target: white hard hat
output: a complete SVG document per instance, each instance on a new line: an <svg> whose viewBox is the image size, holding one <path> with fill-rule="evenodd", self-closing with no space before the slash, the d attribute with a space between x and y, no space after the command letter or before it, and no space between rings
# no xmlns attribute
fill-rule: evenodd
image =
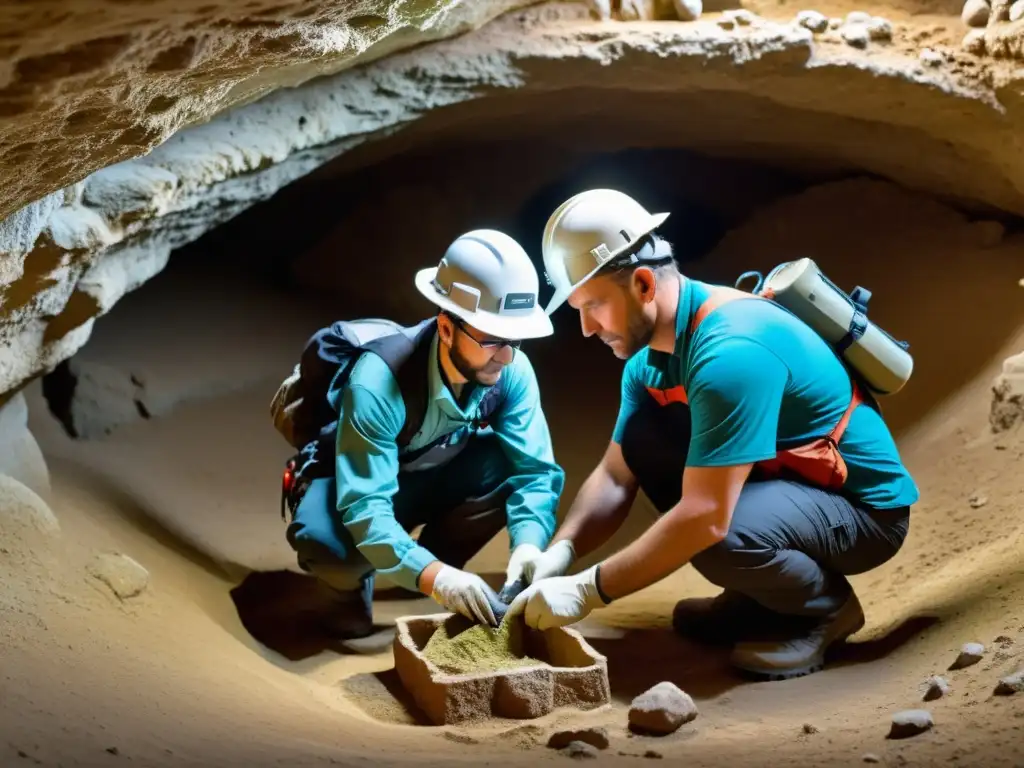
<svg viewBox="0 0 1024 768"><path fill-rule="evenodd" d="M416 286L428 300L485 333L502 339L517 340L551 335L554 331L550 320L540 307L538 299L539 280L537 272L526 252L516 240L497 230L479 229L465 233L452 242L437 267L420 270L415 277Z"/></svg>
<svg viewBox="0 0 1024 768"><path fill-rule="evenodd" d="M668 213L651 214L633 198L619 191L608 189L592 189L578 194L565 201L550 217L543 232L542 250L546 273L555 291L545 311L549 314L562 304L576 288L590 278L600 269L636 245L636 241L651 233L669 217Z"/></svg>

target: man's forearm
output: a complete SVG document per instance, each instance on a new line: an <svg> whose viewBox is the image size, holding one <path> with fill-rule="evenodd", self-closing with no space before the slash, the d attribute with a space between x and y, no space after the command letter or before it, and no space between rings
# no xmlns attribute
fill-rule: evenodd
<svg viewBox="0 0 1024 768"><path fill-rule="evenodd" d="M599 464L580 488L563 524L553 539L552 544L565 539L571 541L577 557L582 557L598 548L612 537L626 518L635 496L635 489L618 484L603 466Z"/></svg>
<svg viewBox="0 0 1024 768"><path fill-rule="evenodd" d="M707 513L688 509L681 503L667 513L632 543L600 564L600 589L608 598L617 599L626 596L656 583L685 565L697 554L721 539Z"/></svg>

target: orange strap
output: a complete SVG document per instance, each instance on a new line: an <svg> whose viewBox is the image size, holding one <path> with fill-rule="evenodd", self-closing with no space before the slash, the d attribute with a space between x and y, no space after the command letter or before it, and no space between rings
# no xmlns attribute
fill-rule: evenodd
<svg viewBox="0 0 1024 768"><path fill-rule="evenodd" d="M709 296L699 307L693 318L690 328L690 334L694 333L711 312L723 305L739 299L757 299L770 300L774 297L766 293L756 294L727 287L717 286L712 289ZM861 390L856 380L851 377L852 393L851 401L840 420L828 436L837 446L847 428L853 412L864 400ZM675 402L688 404L688 397L685 389L681 384L666 390L647 387L649 393L662 407Z"/></svg>

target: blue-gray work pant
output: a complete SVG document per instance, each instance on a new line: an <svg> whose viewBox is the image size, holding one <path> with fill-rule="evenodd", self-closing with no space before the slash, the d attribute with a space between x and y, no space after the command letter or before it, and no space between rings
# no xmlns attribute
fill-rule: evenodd
<svg viewBox="0 0 1024 768"><path fill-rule="evenodd" d="M890 560L901 547L908 532L910 508L876 510L859 504L839 494L789 480L748 481L740 495L726 539L693 557L692 564L712 584L748 595L767 608L782 614L813 616L829 614L841 607L853 590L845 577L867 572ZM688 449L690 430L688 407L679 403L661 407L653 401L641 407L628 424L621 444L625 461L654 505L662 514L679 502L682 488L682 475Z"/></svg>
<svg viewBox="0 0 1024 768"><path fill-rule="evenodd" d="M460 568L506 525L505 503L510 493L506 482L511 474L511 466L493 433L470 437L471 443L447 464L429 469L399 474L399 489L391 500L396 520L408 532L424 524L417 542L446 564ZM336 480L332 477L313 481L304 495L286 532L287 540L297 554L298 565L346 598L358 591L367 616L372 616L372 598L374 583L374 567L358 550L336 507Z"/></svg>

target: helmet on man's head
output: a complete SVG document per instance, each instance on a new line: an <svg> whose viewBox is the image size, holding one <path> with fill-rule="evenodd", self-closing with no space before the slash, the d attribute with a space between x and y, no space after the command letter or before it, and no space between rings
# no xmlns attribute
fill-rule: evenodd
<svg viewBox="0 0 1024 768"><path fill-rule="evenodd" d="M502 339L515 340L549 336L554 328L538 302L539 279L537 272L526 252L516 240L501 232L489 229L478 229L463 234L451 243L438 266L419 270L414 281L418 289L426 298L439 307L485 333Z"/></svg>
<svg viewBox="0 0 1024 768"><path fill-rule="evenodd" d="M634 263L644 262L643 252L654 254L654 249L637 250L638 242L650 234L668 218L669 213L652 214L630 196L613 189L591 189L575 195L566 201L550 216L543 233L542 250L545 270L555 291L545 311L549 314L565 302L572 292L601 269L618 259ZM665 257L659 252L654 259L661 262Z"/></svg>

